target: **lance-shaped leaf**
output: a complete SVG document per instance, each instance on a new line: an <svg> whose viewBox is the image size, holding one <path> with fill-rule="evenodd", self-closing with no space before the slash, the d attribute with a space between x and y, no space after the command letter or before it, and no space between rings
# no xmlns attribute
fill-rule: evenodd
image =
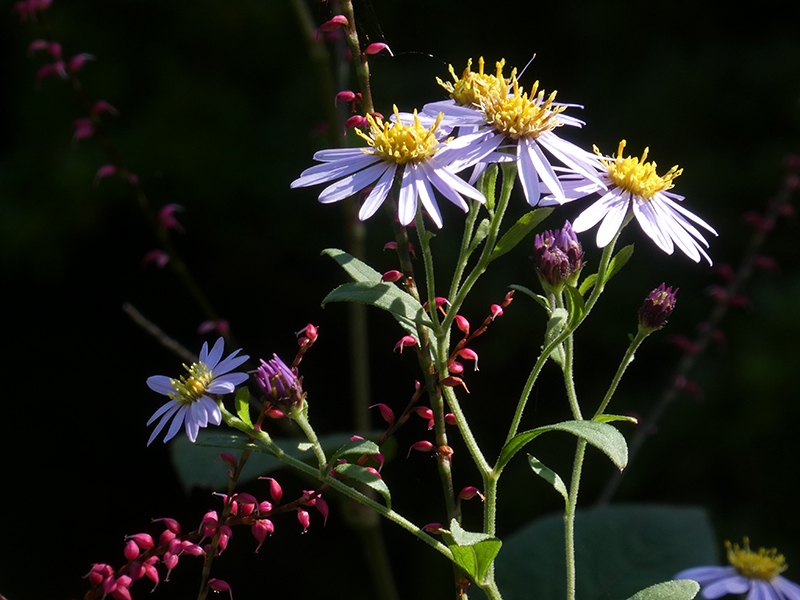
<svg viewBox="0 0 800 600"><path fill-rule="evenodd" d="M390 283L354 282L343 284L335 289L325 297L321 303L323 307L330 302L357 302L375 306L389 312L406 328L411 328L410 332L416 333L415 323L432 328L432 324L421 305L412 296Z"/></svg>
<svg viewBox="0 0 800 600"><path fill-rule="evenodd" d="M534 456L528 455L528 461L531 468L537 475L552 485L555 490L559 492L567 503L569 502L567 489L561 477L538 460Z"/></svg>
<svg viewBox="0 0 800 600"><path fill-rule="evenodd" d="M630 245L621 249L610 261L606 273L605 284L626 264L633 254L634 246ZM586 277L579 287L580 294L583 295L595 285L597 277L596 273Z"/></svg>
<svg viewBox="0 0 800 600"><path fill-rule="evenodd" d="M238 389L235 399L235 405L237 413L240 419L250 426L252 426L249 407L249 392L246 386Z"/></svg>
<svg viewBox="0 0 800 600"><path fill-rule="evenodd" d="M330 256L352 277L354 281L369 282L381 282L382 275L377 271L365 263L342 250L335 248L330 248L323 250L322 254Z"/></svg>
<svg viewBox="0 0 800 600"><path fill-rule="evenodd" d="M453 559L474 581L482 582L487 570L494 560L498 553L502 544L500 540L495 537L485 533L477 533L465 531L454 518L450 524L450 532L455 543L447 545L453 554Z"/></svg>
<svg viewBox="0 0 800 600"><path fill-rule="evenodd" d="M387 485L381 478L374 473L363 466L347 463L335 466L335 471L364 484L375 490L383 496L386 503L387 508L391 509L391 495Z"/></svg>
<svg viewBox="0 0 800 600"><path fill-rule="evenodd" d="M522 293L528 296L545 308L549 314L550 309L548 301L545 297L541 295L534 292L527 287L516 284L513 284L508 287L514 290Z"/></svg>
<svg viewBox="0 0 800 600"><path fill-rule="evenodd" d="M610 425L594 421L585 420L581 421L569 421L541 427L518 434L503 447L495 469L500 472L513 456L527 444L541 434L551 431L563 431L579 437L604 452L621 471L627 464L628 454L626 441L617 429Z"/></svg>
<svg viewBox="0 0 800 600"><path fill-rule="evenodd" d="M632 596L629 600L692 600L700 589L700 585L695 581L691 580L672 580L648 587Z"/></svg>
<svg viewBox="0 0 800 600"><path fill-rule="evenodd" d="M604 414L596 416L591 420L603 423L608 423L618 421L624 421L631 422L638 425L639 420L635 417L624 415Z"/></svg>
<svg viewBox="0 0 800 600"><path fill-rule="evenodd" d="M330 464L334 463L339 459L345 456L358 456L380 454L380 447L374 442L364 439L358 439L356 440L352 440L340 447L329 459Z"/></svg>
<svg viewBox="0 0 800 600"><path fill-rule="evenodd" d="M522 216L502 237L495 246L491 259L494 260L513 249L540 223L554 210L551 208L540 208L529 212Z"/></svg>

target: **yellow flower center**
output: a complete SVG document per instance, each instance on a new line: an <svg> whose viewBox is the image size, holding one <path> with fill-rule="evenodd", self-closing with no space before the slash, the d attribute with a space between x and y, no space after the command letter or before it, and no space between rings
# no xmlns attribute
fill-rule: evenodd
<svg viewBox="0 0 800 600"><path fill-rule="evenodd" d="M656 162L645 162L650 148L645 148L642 158L631 157L623 158L622 154L626 144L626 140L621 140L616 157L612 158L603 157L595 145L594 150L600 157L608 172L609 176L616 186L642 198L649 199L659 192L673 188L673 180L682 174L682 170L677 165L672 167L665 175L661 176L656 175Z"/></svg>
<svg viewBox="0 0 800 600"><path fill-rule="evenodd" d="M453 65L447 65L455 83L444 82L437 77L437 81L449 94L459 105L479 107L483 106L483 98L493 94L498 95L505 94L510 82L502 76L502 69L505 63L504 59L497 63L497 76L484 74L484 59L480 56L478 72L471 72L472 59L469 59L468 64L460 78L456 76Z"/></svg>
<svg viewBox="0 0 800 600"><path fill-rule="evenodd" d="M553 105L557 92L552 92L546 99L544 90L539 91L539 81L535 82L529 96L522 92L514 71L510 77L514 94L509 95L506 87L502 90L494 88L485 96L482 107L486 122L497 130L504 133L512 139L533 138L562 125L558 115L567 107ZM498 62L498 74L502 66Z"/></svg>
<svg viewBox="0 0 800 600"><path fill-rule="evenodd" d="M370 125L370 131L368 135L356 129L356 133L366 140L372 148L363 150L367 153L378 155L384 160L401 165L408 163L419 163L433 156L438 150L439 140L435 134L444 115L440 113L430 129L421 126L415 109L413 125L403 125L400 121L398 110L394 105L394 112L398 121L391 123L367 114L367 119Z"/></svg>
<svg viewBox="0 0 800 600"><path fill-rule="evenodd" d="M761 548L756 552L751 551L749 547L749 539L744 537L744 548L740 548L737 544L732 545L726 541L728 559L731 565L735 567L736 571L743 576L753 579L771 580L787 569L783 555L777 553L775 548L768 550Z"/></svg>
<svg viewBox="0 0 800 600"><path fill-rule="evenodd" d="M189 405L195 402L205 395L208 387L213 379L212 371L204 362L193 363L191 367L182 366L190 373L188 379L182 375L179 379L171 379L171 383L175 391L170 393L169 397L181 405Z"/></svg>

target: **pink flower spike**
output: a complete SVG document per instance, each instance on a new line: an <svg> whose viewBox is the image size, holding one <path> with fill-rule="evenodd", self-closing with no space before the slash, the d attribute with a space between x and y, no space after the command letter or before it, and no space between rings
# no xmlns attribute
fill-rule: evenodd
<svg viewBox="0 0 800 600"><path fill-rule="evenodd" d="M399 280L403 277L403 273L397 270L390 270L383 274L381 278L381 282L395 282Z"/></svg>
<svg viewBox="0 0 800 600"><path fill-rule="evenodd" d="M124 555L126 559L130 562L135 560L139 555L139 548L133 540L129 540L126 544L124 550Z"/></svg>
<svg viewBox="0 0 800 600"><path fill-rule="evenodd" d="M485 497L476 487L472 486L468 486L463 489L459 494L458 499L470 500L476 496L480 497L481 501L485 501Z"/></svg>
<svg viewBox="0 0 800 600"><path fill-rule="evenodd" d="M115 175L117 172L117 168L111 164L107 164L100 167L96 173L94 181L95 185L98 185L101 180L107 177ZM78 139L78 131L76 130L75 134L75 138Z"/></svg>
<svg viewBox="0 0 800 600"><path fill-rule="evenodd" d="M434 449L434 445L427 441L423 440L415 443L411 446L407 455L407 458L410 457L411 450L414 450L424 452L429 452Z"/></svg>
<svg viewBox="0 0 800 600"><path fill-rule="evenodd" d="M169 256L164 252L160 250L156 249L152 250L145 255L142 260L142 266L146 266L146 265L151 263L155 263L158 268L163 269L169 261Z"/></svg>
<svg viewBox="0 0 800 600"><path fill-rule="evenodd" d="M370 55L374 55L379 53L384 50L387 50L390 56L394 56L392 52L388 45L382 42L376 42L368 45L364 51L365 54Z"/></svg>
<svg viewBox="0 0 800 600"><path fill-rule="evenodd" d="M463 348L456 353L461 357L467 360L471 360L475 361L474 370L478 372L478 357L477 353L472 350L468 348Z"/></svg>
<svg viewBox="0 0 800 600"><path fill-rule="evenodd" d="M460 315L455 315L455 322L458 329L462 331L465 335L469 335L470 331L470 324L468 320Z"/></svg>
<svg viewBox="0 0 800 600"><path fill-rule="evenodd" d="M317 31L317 39L320 33L325 33L333 31L343 27L348 27L349 23L347 19L344 15L337 15L330 20L320 26Z"/></svg>
<svg viewBox="0 0 800 600"><path fill-rule="evenodd" d="M303 533L305 533L310 525L310 516L308 512L303 509L297 509L297 516L298 520L304 529Z"/></svg>
<svg viewBox="0 0 800 600"><path fill-rule="evenodd" d="M94 133L94 126L92 120L88 118L79 118L74 121L73 124L74 129L73 140L80 140L90 138Z"/></svg>
<svg viewBox="0 0 800 600"><path fill-rule="evenodd" d="M100 100L94 103L90 110L91 114L97 114L108 113L114 115L118 115L118 111L112 106L108 102Z"/></svg>
<svg viewBox="0 0 800 600"><path fill-rule="evenodd" d="M379 408L382 418L390 425L394 423L395 419L393 412L390 407L383 403L379 403L371 406L369 408L373 408L377 406Z"/></svg>
<svg viewBox="0 0 800 600"><path fill-rule="evenodd" d="M214 578L210 578L208 582L208 587L214 591L217 592L225 591L229 592L231 600L232 600L232 591L230 585L226 582L222 580Z"/></svg>
<svg viewBox="0 0 800 600"><path fill-rule="evenodd" d="M322 497L317 497L315 506L320 513L324 517L323 527L326 525L329 512L329 508L326 501Z"/></svg>
<svg viewBox="0 0 800 600"><path fill-rule="evenodd" d="M174 229L181 233L185 232L184 228L178 223L174 216L174 212L181 212L185 209L179 205L171 203L159 210L158 215L158 220L160 227L167 230Z"/></svg>
<svg viewBox="0 0 800 600"><path fill-rule="evenodd" d="M67 69L69 73L75 73L81 70L87 61L94 60L96 59L93 55L86 53L82 53L72 57L68 62Z"/></svg>
<svg viewBox="0 0 800 600"><path fill-rule="evenodd" d="M465 391L469 394L469 391L463 380L460 377L450 376L440 381L440 385L448 387L453 387L460 386L464 387Z"/></svg>
<svg viewBox="0 0 800 600"><path fill-rule="evenodd" d="M269 480L270 484L270 494L275 503L279 503L282 496L282 489L278 482L274 478L268 477L260 477L259 479Z"/></svg>
<svg viewBox="0 0 800 600"><path fill-rule="evenodd" d="M412 336L409 335L405 336L395 345L394 350L400 349L400 353L402 353L403 348L408 347L413 347L417 345L417 340Z"/></svg>

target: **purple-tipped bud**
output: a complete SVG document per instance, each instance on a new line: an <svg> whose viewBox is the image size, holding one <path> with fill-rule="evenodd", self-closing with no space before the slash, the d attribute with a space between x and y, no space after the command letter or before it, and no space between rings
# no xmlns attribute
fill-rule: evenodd
<svg viewBox="0 0 800 600"><path fill-rule="evenodd" d="M657 289L652 291L645 300L639 311L639 325L641 329L649 333L663 328L674 309L676 301L677 288L673 291L672 287L666 288L663 282Z"/></svg>
<svg viewBox="0 0 800 600"><path fill-rule="evenodd" d="M558 293L566 282L574 284L578 274L583 266L583 252L582 247L568 220L561 230L548 231L535 235L533 261L543 287L549 291Z"/></svg>
<svg viewBox="0 0 800 600"><path fill-rule="evenodd" d="M288 409L301 403L305 398L300 379L295 371L287 366L277 355L273 353L273 358L268 361L260 360L260 365L256 372L256 380L258 384L269 398Z"/></svg>

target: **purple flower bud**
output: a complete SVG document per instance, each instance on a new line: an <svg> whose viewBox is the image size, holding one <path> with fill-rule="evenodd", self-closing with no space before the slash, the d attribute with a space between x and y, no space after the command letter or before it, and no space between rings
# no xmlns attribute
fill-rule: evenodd
<svg viewBox="0 0 800 600"><path fill-rule="evenodd" d="M639 311L639 327L649 333L661 329L666 324L667 320L672 313L674 309L676 301L677 288L673 291L672 287L666 288L663 282L657 289L652 291L645 300Z"/></svg>
<svg viewBox="0 0 800 600"><path fill-rule="evenodd" d="M548 231L535 235L533 261L543 287L555 293L560 292L563 285L571 279L577 279L577 275L583 267L583 252L582 247L568 220L561 230ZM574 280L569 282L574 284Z"/></svg>

